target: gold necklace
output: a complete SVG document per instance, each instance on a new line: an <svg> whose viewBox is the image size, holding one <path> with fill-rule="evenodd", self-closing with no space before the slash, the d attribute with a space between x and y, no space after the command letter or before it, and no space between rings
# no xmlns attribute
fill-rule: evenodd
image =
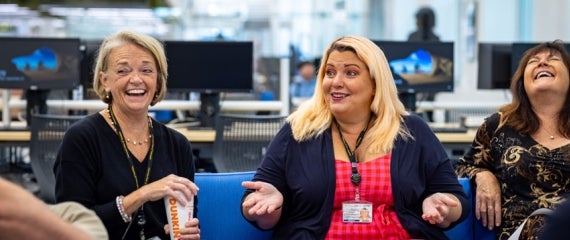
<svg viewBox="0 0 570 240"><path fill-rule="evenodd" d="M546 126L544 129L549 135L550 140L554 140L555 137L554 134L553 134L549 131L546 129Z"/></svg>
<svg viewBox="0 0 570 240"><path fill-rule="evenodd" d="M129 138L127 138L125 139L127 143L131 143L134 145L141 145L144 143L148 143L148 141L152 138L152 134L149 134L147 138L143 140L138 141L136 140L132 140ZM115 126L114 127L115 123L113 121L112 117L109 110L107 108L106 112L107 111L109 118L110 120L111 118L111 122L116 132L117 130ZM152 123L149 116L147 116L148 118L148 126L151 126Z"/></svg>
<svg viewBox="0 0 570 240"><path fill-rule="evenodd" d="M144 143L148 143L148 140L153 136L149 134L149 135L146 139L138 141L134 140L133 139L132 144L137 145L142 145ZM127 138L126 141L127 143L131 143L131 139L129 138Z"/></svg>

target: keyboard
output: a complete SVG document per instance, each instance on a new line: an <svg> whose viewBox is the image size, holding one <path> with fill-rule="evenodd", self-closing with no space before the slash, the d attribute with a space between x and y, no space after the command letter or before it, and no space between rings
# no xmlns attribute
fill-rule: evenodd
<svg viewBox="0 0 570 240"><path fill-rule="evenodd" d="M465 127L447 127L440 126L436 127L431 127L432 131L435 133L466 133L468 129Z"/></svg>

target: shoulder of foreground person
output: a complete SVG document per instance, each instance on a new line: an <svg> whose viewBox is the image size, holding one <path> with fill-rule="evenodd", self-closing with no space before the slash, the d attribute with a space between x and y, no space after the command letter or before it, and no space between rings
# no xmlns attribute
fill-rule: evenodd
<svg viewBox="0 0 570 240"><path fill-rule="evenodd" d="M58 204L48 205L48 206L52 212L53 212L59 217L73 226L81 230L86 233L94 239L108 239L108 234L105 227L103 223L93 210L91 210L78 203L74 202L63 202Z"/></svg>

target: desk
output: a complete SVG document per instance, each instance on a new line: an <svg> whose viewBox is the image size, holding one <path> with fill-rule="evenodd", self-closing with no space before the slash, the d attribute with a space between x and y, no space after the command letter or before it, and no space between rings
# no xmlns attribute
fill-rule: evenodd
<svg viewBox="0 0 570 240"><path fill-rule="evenodd" d="M186 128L175 128L180 132L187 137L187 139L191 142L212 143L215 138L215 130L190 130ZM0 132L0 143L8 144L11 143L26 143L30 141L31 135L29 130L4 130Z"/></svg>
<svg viewBox="0 0 570 240"><path fill-rule="evenodd" d="M3 130L5 131L0 131L0 142L3 143L26 143L30 141L31 133L27 130L7 130L9 131Z"/></svg>
<svg viewBox="0 0 570 240"><path fill-rule="evenodd" d="M444 144L471 144L476 134L476 130L469 130L465 133L436 133L436 135L440 141ZM174 128L178 131L187 137L190 142L213 143L215 139L215 130L192 130L185 128ZM30 142L30 132L27 130L4 130L0 132L0 142L6 143L11 142Z"/></svg>
<svg viewBox="0 0 570 240"><path fill-rule="evenodd" d="M466 143L471 144L475 137L476 133L476 129L470 129L465 133L436 133L436 135L440 141L444 144L449 144L449 143L453 144L460 143Z"/></svg>
<svg viewBox="0 0 570 240"><path fill-rule="evenodd" d="M440 141L443 145L450 158L453 163L457 162L469 149L476 135L476 129L470 129L465 133L436 133L436 135Z"/></svg>
<svg viewBox="0 0 570 240"><path fill-rule="evenodd" d="M191 130L187 128L173 128L184 135L185 135L188 140L193 143L213 143L215 139L215 134L216 134L215 130Z"/></svg>
<svg viewBox="0 0 570 240"><path fill-rule="evenodd" d="M441 142L445 145L450 144L471 144L476 134L476 130L471 129L464 133L436 133L436 135ZM197 130L185 128L173 128L184 135L185 135L190 142L209 143L213 143L215 139L215 130ZM0 143L25 143L30 141L30 132L27 130L4 130L0 132Z"/></svg>

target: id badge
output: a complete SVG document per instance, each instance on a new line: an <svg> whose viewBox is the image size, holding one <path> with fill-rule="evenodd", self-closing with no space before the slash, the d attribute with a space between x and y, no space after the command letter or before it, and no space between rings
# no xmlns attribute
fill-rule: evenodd
<svg viewBox="0 0 570 240"><path fill-rule="evenodd" d="M343 220L344 223L371 223L373 218L372 203L365 201L345 201L342 206Z"/></svg>

